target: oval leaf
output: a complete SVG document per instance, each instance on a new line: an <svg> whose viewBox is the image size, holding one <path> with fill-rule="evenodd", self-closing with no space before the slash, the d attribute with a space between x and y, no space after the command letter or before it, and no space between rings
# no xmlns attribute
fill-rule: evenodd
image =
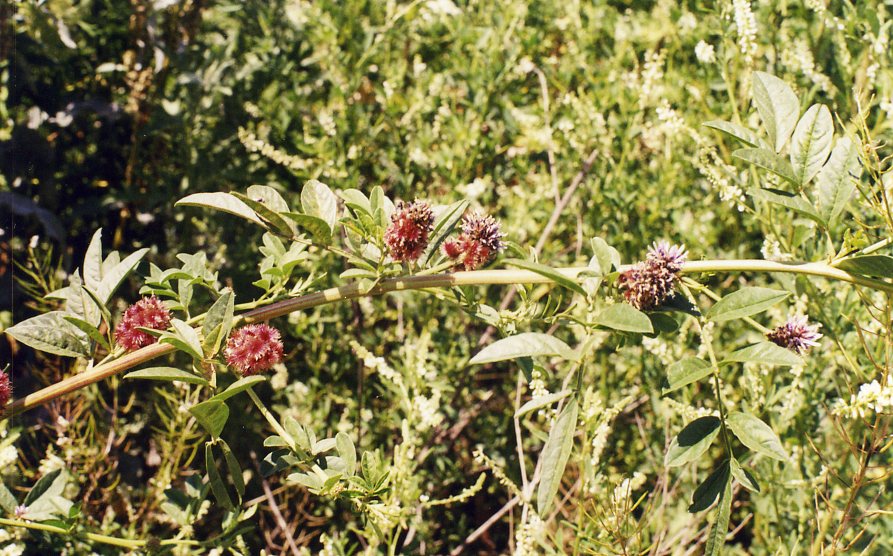
<svg viewBox="0 0 893 556"><path fill-rule="evenodd" d="M750 148L742 148L733 152L732 156L750 163L769 171L791 183L799 187L800 184L794 174L794 170L788 160L774 153L770 150Z"/></svg>
<svg viewBox="0 0 893 556"><path fill-rule="evenodd" d="M701 359L692 357L684 359L673 364L667 369L667 377L668 387L663 390L664 395L683 387L698 381L712 373L712 367L708 362Z"/></svg>
<svg viewBox="0 0 893 556"><path fill-rule="evenodd" d="M256 375L241 378L232 384L224 391L212 397L211 400L219 401L223 401L232 397L258 384L267 380L266 376Z"/></svg>
<svg viewBox="0 0 893 556"><path fill-rule="evenodd" d="M730 122L718 120L714 120L701 124L704 126L721 132L744 143L750 147L759 148L767 148L765 143L757 134L742 126Z"/></svg>
<svg viewBox="0 0 893 556"><path fill-rule="evenodd" d="M816 188L818 193L817 202L822 217L830 223L836 222L856 190L856 182L861 176L862 171L860 163L861 144L857 137L855 142L848 137L843 137L837 143L831 153L829 160L819 172L816 183Z"/></svg>
<svg viewBox="0 0 893 556"><path fill-rule="evenodd" d="M673 440L667 453L666 462L667 467L677 467L696 460L708 449L720 431L720 418L713 416L706 416L694 420L687 425L683 429Z"/></svg>
<svg viewBox="0 0 893 556"><path fill-rule="evenodd" d="M523 333L498 340L483 349L469 361L469 364L481 364L532 356L557 356L572 360L576 359L576 353L565 343L559 339L549 335L540 333Z"/></svg>
<svg viewBox="0 0 893 556"><path fill-rule="evenodd" d="M740 412L734 412L727 416L727 426L743 444L756 452L778 460L786 461L788 457L779 439L770 426L755 416Z"/></svg>
<svg viewBox="0 0 893 556"><path fill-rule="evenodd" d="M218 400L211 399L190 407L189 410L206 431L214 438L218 438L228 420L229 412L227 405L223 402Z"/></svg>
<svg viewBox="0 0 893 556"><path fill-rule="evenodd" d="M329 187L315 179L311 179L304 184L301 195L302 212L306 214L320 218L328 225L330 230L334 230L337 219L337 198Z"/></svg>
<svg viewBox="0 0 893 556"><path fill-rule="evenodd" d="M793 366L802 365L803 361L801 357L789 350L781 347L771 342L762 342L742 348L731 353L719 364L722 365L730 364L736 362L754 362L769 365Z"/></svg>
<svg viewBox="0 0 893 556"><path fill-rule="evenodd" d="M5 332L20 342L40 351L68 357L89 357L89 349L79 329L64 319L65 312L57 311L47 313L35 316L6 329Z"/></svg>
<svg viewBox="0 0 893 556"><path fill-rule="evenodd" d="M694 493L692 499L692 503L688 509L689 512L694 513L707 509L727 488L731 480L729 461L724 459L719 465L697 488Z"/></svg>
<svg viewBox="0 0 893 556"><path fill-rule="evenodd" d="M628 332L648 334L653 333L653 326L651 321L646 314L625 303L615 303L602 310L595 319L595 324L616 330Z"/></svg>
<svg viewBox="0 0 893 556"><path fill-rule="evenodd" d="M776 152L780 152L788 140L797 123L799 114L799 101L796 95L788 84L782 80L770 74L762 72L754 72L752 85L753 101L769 136L770 142Z"/></svg>
<svg viewBox="0 0 893 556"><path fill-rule="evenodd" d="M801 185L808 183L820 170L828 158L832 144L834 131L831 113L826 106L815 104L808 109L800 119L792 136L790 152L790 158L795 177Z"/></svg>
<svg viewBox="0 0 893 556"><path fill-rule="evenodd" d="M759 287L745 287L724 297L706 312L705 316L716 323L746 317L763 311L789 296L789 292Z"/></svg>

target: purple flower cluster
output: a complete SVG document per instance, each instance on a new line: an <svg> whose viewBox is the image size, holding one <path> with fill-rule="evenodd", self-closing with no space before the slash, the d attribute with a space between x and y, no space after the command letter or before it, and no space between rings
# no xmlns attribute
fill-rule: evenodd
<svg viewBox="0 0 893 556"><path fill-rule="evenodd" d="M401 262L416 261L422 254L429 243L429 235L433 228L434 218L431 208L426 202L416 200L411 203L399 203L396 211L392 214L390 223L384 234L384 240L390 255L395 260Z"/></svg>
<svg viewBox="0 0 893 556"><path fill-rule="evenodd" d="M161 301L155 295L144 298L127 308L121 320L115 328L115 339L117 344L129 351L133 351L157 342L157 338L139 329L140 327L156 330L165 330L170 326L171 314Z"/></svg>
<svg viewBox="0 0 893 556"><path fill-rule="evenodd" d="M817 340L824 336L818 332L819 324L809 324L808 320L806 316L793 316L784 324L777 327L767 334L767 338L774 343L782 347L786 348L799 354L804 354L812 347L819 345Z"/></svg>
<svg viewBox="0 0 893 556"><path fill-rule="evenodd" d="M474 270L490 262L505 247L502 241L504 235L500 230L499 224L492 216L473 213L463 217L462 231L457 238L445 241L443 245L443 251L449 258L453 259L466 270Z"/></svg>
<svg viewBox="0 0 893 556"><path fill-rule="evenodd" d="M236 330L231 334L224 351L227 363L234 368L243 376L251 376L267 370L282 360L284 349L279 330L265 323L247 325Z"/></svg>
<svg viewBox="0 0 893 556"><path fill-rule="evenodd" d="M4 408L8 404L12 397L12 384L9 376L5 371L0 371L0 409Z"/></svg>
<svg viewBox="0 0 893 556"><path fill-rule="evenodd" d="M681 271L685 262L687 254L684 246L672 245L665 241L660 241L653 244L647 253L646 260L638 263L628 270L620 274L618 282L626 300L634 307L641 310L650 310L659 306L672 296Z"/></svg>

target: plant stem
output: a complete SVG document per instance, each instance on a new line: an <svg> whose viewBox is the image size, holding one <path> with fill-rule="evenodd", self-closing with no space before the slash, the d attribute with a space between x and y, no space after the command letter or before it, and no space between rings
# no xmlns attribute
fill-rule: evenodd
<svg viewBox="0 0 893 556"><path fill-rule="evenodd" d="M296 446L295 441L279 422L276 418L259 398L252 388L247 388L247 393L258 409L275 431L280 436L292 447Z"/></svg>
<svg viewBox="0 0 893 556"><path fill-rule="evenodd" d="M148 544L147 540L121 538L93 533L84 533L83 538L91 541L129 549L136 549L144 547ZM73 533L64 528L46 524L21 520L4 518L0 518L0 525L7 527L19 527L67 536L73 535ZM201 543L193 540L170 539L160 541L160 545L164 546L181 545L188 545L197 546Z"/></svg>
<svg viewBox="0 0 893 556"><path fill-rule="evenodd" d="M550 278L532 271L516 269L465 271L433 275L419 275L398 277L383 280L371 290L364 291L357 282L273 303L237 316L248 322L265 321L292 313L339 301L368 296L378 296L389 292L433 288L446 288L455 286L532 284L553 282ZM56 398L175 351L173 345L156 343L125 355L118 359L94 367L89 371L75 375L14 401L0 416L2 420L44 404ZM855 275L821 262L803 263L789 263L744 259L740 260L707 260L687 262L681 272L688 274L727 272L784 273L810 275L850 283L893 294L893 283L887 281ZM581 273L587 271L588 267L555 269L566 277L575 278ZM625 265L618 270L623 271L630 267Z"/></svg>

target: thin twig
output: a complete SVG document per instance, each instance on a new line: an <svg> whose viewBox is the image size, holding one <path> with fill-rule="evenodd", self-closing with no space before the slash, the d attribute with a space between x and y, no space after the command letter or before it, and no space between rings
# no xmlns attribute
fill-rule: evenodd
<svg viewBox="0 0 893 556"><path fill-rule="evenodd" d="M252 449L250 456L260 479L264 494L273 515L278 525L285 537L288 545L293 555L298 556L300 554L287 523L280 511L271 489L266 479L263 475L255 452Z"/></svg>

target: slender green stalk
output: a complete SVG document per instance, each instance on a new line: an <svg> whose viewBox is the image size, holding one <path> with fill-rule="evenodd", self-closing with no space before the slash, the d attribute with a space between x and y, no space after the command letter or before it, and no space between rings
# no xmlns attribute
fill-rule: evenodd
<svg viewBox="0 0 893 556"><path fill-rule="evenodd" d="M87 540L132 550L141 548L147 546L148 541L139 539L130 539L93 533L84 533L83 538ZM0 525L7 527L18 527L67 536L73 535L67 529L47 524L14 519L0 518ZM196 546L200 545L199 541L178 539L169 539L158 542L162 546L172 546L177 545L192 546Z"/></svg>
<svg viewBox="0 0 893 556"><path fill-rule="evenodd" d="M281 437L291 446L295 446L295 441L279 422L276 418L259 398L252 388L248 388L247 393L258 409L275 431Z"/></svg>
<svg viewBox="0 0 893 556"><path fill-rule="evenodd" d="M320 291L281 301L252 310L237 317L249 322L265 321L294 312L332 303L361 297L382 295L390 292L459 286L530 284L551 283L551 278L531 271L516 269L467 271L430 275L416 275L384 279L371 290L364 290L356 283ZM109 362L98 365L87 371L67 378L57 383L15 400L0 416L2 420L44 404L54 399L172 352L176 349L171 344L153 344ZM740 260L707 260L687 262L682 271L687 274L744 272L763 273L784 273L810 275L850 283L893 294L893 283L886 281L852 274L825 263L789 263L744 259ZM588 267L555 269L565 276L576 279L579 274L588 271ZM620 270L626 270L629 266L623 266Z"/></svg>

